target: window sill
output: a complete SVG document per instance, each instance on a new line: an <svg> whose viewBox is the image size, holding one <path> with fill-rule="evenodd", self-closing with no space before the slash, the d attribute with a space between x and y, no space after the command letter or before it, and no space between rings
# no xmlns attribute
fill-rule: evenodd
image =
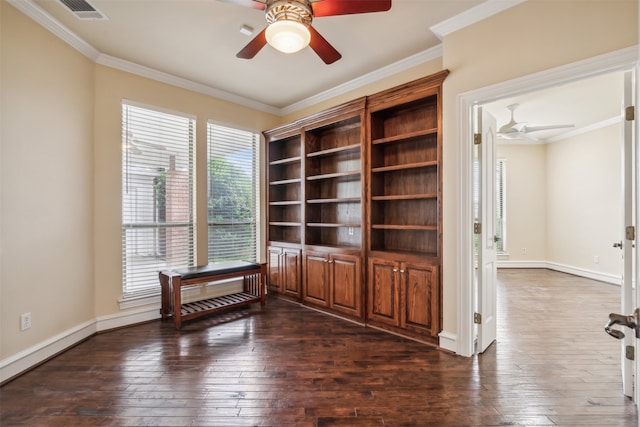
<svg viewBox="0 0 640 427"><path fill-rule="evenodd" d="M153 293L141 295L134 296L122 297L118 302L120 310L124 310L132 308L137 307L148 305L157 305L159 308L161 301L161 295L159 290L157 293Z"/></svg>

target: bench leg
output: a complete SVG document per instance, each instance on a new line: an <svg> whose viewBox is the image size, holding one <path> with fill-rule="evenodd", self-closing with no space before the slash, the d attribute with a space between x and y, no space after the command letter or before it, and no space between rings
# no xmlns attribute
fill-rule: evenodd
<svg viewBox="0 0 640 427"><path fill-rule="evenodd" d="M175 328L178 330L181 328L182 319L181 318L181 282L180 277L174 276L171 281L171 292L173 299L173 315Z"/></svg>
<svg viewBox="0 0 640 427"><path fill-rule="evenodd" d="M169 282L169 277L165 274L163 272L159 272L159 279L161 286L161 306L160 313L163 320L167 319L171 313L171 288Z"/></svg>

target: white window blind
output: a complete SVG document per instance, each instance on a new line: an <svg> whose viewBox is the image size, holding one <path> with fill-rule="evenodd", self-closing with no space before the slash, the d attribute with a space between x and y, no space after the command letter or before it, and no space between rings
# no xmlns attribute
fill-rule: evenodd
<svg viewBox="0 0 640 427"><path fill-rule="evenodd" d="M210 262L217 262L237 260L256 260L258 204L258 170L257 163L259 140L259 134L223 126L208 122L208 156L207 160L208 172L208 258Z"/></svg>
<svg viewBox="0 0 640 427"><path fill-rule="evenodd" d="M495 230L496 235L499 239L496 243L496 249L497 253L504 254L506 251L506 163L505 159L496 159L496 165L495 196L496 200L495 213L496 217ZM480 219L480 214L479 210L480 202L480 186L481 182L480 169L480 161L474 158L473 163L473 186L472 190L473 198L473 213L476 221ZM474 234L474 239L478 238ZM474 242L477 246L477 241Z"/></svg>
<svg viewBox="0 0 640 427"><path fill-rule="evenodd" d="M185 116L140 107L125 102L122 106L122 245L123 267L123 298L140 296L159 292L158 271L162 269L194 266L194 231L193 158L195 134L195 120Z"/></svg>

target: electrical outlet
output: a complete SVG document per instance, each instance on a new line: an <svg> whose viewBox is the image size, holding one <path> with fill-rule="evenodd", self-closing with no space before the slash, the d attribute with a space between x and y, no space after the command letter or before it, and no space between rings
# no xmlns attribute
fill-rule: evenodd
<svg viewBox="0 0 640 427"><path fill-rule="evenodd" d="M526 248L522 248L522 254L526 254L527 250Z"/></svg>
<svg viewBox="0 0 640 427"><path fill-rule="evenodd" d="M32 323L31 318L31 313L25 313L20 316L21 330L22 331L26 330L31 328Z"/></svg>
<svg viewBox="0 0 640 427"><path fill-rule="evenodd" d="M348 235L353 236L354 234L354 227L348 227Z"/></svg>
<svg viewBox="0 0 640 427"><path fill-rule="evenodd" d="M593 262L596 264L600 263L599 262L599 255L598 257L597 255L593 257Z"/></svg>

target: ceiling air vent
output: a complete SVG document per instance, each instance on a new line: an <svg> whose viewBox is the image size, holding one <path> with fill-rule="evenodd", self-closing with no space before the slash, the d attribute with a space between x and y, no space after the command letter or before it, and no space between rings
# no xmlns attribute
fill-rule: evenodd
<svg viewBox="0 0 640 427"><path fill-rule="evenodd" d="M105 20L108 18L99 11L86 0L59 0L62 4L68 8L78 19L85 20Z"/></svg>

